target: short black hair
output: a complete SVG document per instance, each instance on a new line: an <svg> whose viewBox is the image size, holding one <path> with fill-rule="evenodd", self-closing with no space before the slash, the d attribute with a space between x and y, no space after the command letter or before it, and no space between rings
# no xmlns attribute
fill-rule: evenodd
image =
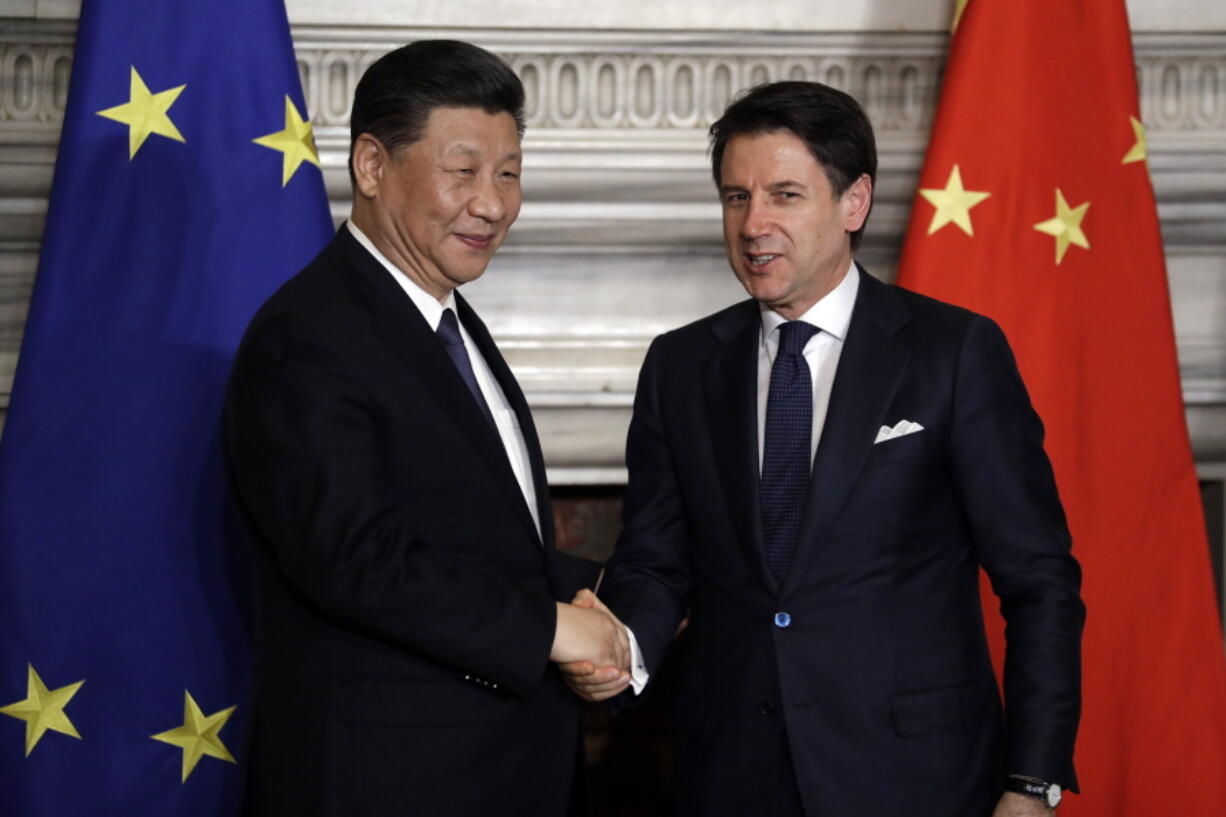
<svg viewBox="0 0 1226 817"><path fill-rule="evenodd" d="M804 81L781 81L756 86L737 98L710 128L713 177L718 188L722 184L721 165L728 141L735 135L752 135L782 130L789 131L802 140L826 175L835 196L841 196L856 179L866 173L875 184L877 157L874 133L869 119L853 97L826 84ZM851 234L851 246L854 250L859 244L864 226Z"/></svg>
<svg viewBox="0 0 1226 817"><path fill-rule="evenodd" d="M439 107L476 108L490 114L507 113L514 118L519 136L524 132L524 89L514 71L499 57L475 45L457 40L419 40L391 51L369 66L357 84L350 119L349 171L351 183L356 183L353 167L353 149L360 134L368 133L378 139L389 152L420 139L432 110Z"/></svg>

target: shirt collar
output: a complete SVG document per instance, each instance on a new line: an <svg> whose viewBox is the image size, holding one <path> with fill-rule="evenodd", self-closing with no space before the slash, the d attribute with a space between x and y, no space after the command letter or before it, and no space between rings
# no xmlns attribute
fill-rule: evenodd
<svg viewBox="0 0 1226 817"><path fill-rule="evenodd" d="M839 284L811 307L797 319L811 324L840 341L845 340L859 287L859 275L853 261L845 273ZM762 341L765 342L777 328L788 320L759 301L762 326Z"/></svg>
<svg viewBox="0 0 1226 817"><path fill-rule="evenodd" d="M392 276L414 303L433 331L437 330L445 309L456 311L454 290L448 292L443 301L439 301L409 278L406 274L389 261L376 247L373 243L350 219L346 225L354 237Z"/></svg>

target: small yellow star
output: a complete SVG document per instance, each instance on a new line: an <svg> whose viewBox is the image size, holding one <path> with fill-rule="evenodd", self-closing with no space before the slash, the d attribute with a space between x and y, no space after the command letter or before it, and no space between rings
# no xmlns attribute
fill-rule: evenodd
<svg viewBox="0 0 1226 817"><path fill-rule="evenodd" d="M236 762L221 740L218 734L235 710L233 706L210 715L205 716L189 692L185 691L184 722L180 727L150 736L150 738L180 747L183 751L182 764L182 782L186 781L203 755L214 757L232 763Z"/></svg>
<svg viewBox="0 0 1226 817"><path fill-rule="evenodd" d="M32 666L28 664L27 698L0 708L0 713L26 721L26 742L25 753L27 757L48 729L80 739L80 735L64 711L65 707L83 684L84 680L53 690L48 689Z"/></svg>
<svg viewBox="0 0 1226 817"><path fill-rule="evenodd" d="M1126 164L1145 161L1147 158L1147 139L1143 125L1137 118L1130 116L1129 118L1136 140L1134 144L1122 159L1122 164Z"/></svg>
<svg viewBox="0 0 1226 817"><path fill-rule="evenodd" d="M969 0L957 0L953 22L951 28L951 33L956 32L962 16L965 10Z"/></svg>
<svg viewBox="0 0 1226 817"><path fill-rule="evenodd" d="M287 94L285 109L285 126L283 130L254 139L255 143L283 153L283 188L287 184L303 161L307 161L319 167L320 163L318 155L313 139L313 129L309 121L304 121Z"/></svg>
<svg viewBox="0 0 1226 817"><path fill-rule="evenodd" d="M1034 230L1056 237L1056 264L1060 264L1070 244L1086 249L1091 248L1088 240L1080 225L1086 214L1090 205L1088 201L1071 210L1060 189L1056 189L1056 215L1052 218L1034 225Z"/></svg>
<svg viewBox="0 0 1226 817"><path fill-rule="evenodd" d="M920 189L920 194L936 208L927 232L929 236L948 224L953 223L969 236L974 236L969 210L990 196L989 192L975 191L968 191L964 189L959 166L955 164L944 189Z"/></svg>
<svg viewBox="0 0 1226 817"><path fill-rule="evenodd" d="M182 85L155 94L151 93L136 69L132 65L130 83L130 101L121 105L99 111L97 115L129 125L129 158L132 159L150 134L157 134L181 142L186 141L166 113L187 85Z"/></svg>

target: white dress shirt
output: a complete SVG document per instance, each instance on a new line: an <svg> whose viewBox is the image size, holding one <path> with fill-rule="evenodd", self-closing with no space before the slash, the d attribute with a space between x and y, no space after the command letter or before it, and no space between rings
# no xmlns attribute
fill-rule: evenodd
<svg viewBox="0 0 1226 817"><path fill-rule="evenodd" d="M813 427L810 444L810 462L815 455L823 428L838 363L849 326L859 286L859 273L852 262L838 285L798 318L821 329L804 345L803 356L810 369L813 391ZM759 302L761 321L757 374L757 419L759 466L760 470L764 453L765 424L771 369L779 344L779 327L788 320ZM631 632L632 643L632 686L635 694L639 694L645 686L649 677Z"/></svg>
<svg viewBox="0 0 1226 817"><path fill-rule="evenodd" d="M420 287L387 259L358 227L349 221L347 227L360 244L386 268L420 312L432 330L436 332L445 308L456 312L457 321L479 388L491 412L512 470L521 490L540 539L541 531L536 495L527 448L516 414L458 315L453 291L449 291L441 302Z"/></svg>
<svg viewBox="0 0 1226 817"><path fill-rule="evenodd" d="M817 327L821 331L809 339L803 350L803 356L810 369L813 390L812 413L813 427L810 444L810 461L815 456L824 424L836 371L849 325L859 286L859 272L852 263L838 285L797 319ZM759 464L760 470L764 454L765 427L771 369L779 344L780 335L779 328L787 319L760 303L761 325L757 375L757 421Z"/></svg>

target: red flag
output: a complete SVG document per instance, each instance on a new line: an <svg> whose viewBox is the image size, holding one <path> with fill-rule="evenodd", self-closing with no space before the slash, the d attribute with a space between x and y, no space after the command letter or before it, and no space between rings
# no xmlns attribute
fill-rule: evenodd
<svg viewBox="0 0 1226 817"><path fill-rule="evenodd" d="M941 100L900 265L899 284L991 316L1004 327L1047 433L1047 443L1081 565L1088 615L1083 648L1083 716L1075 755L1083 796L1066 800L1062 814L1143 817L1226 814L1226 661L1215 607L1205 526L1183 410L1162 246L1147 163L1124 0L969 0L953 38Z"/></svg>

